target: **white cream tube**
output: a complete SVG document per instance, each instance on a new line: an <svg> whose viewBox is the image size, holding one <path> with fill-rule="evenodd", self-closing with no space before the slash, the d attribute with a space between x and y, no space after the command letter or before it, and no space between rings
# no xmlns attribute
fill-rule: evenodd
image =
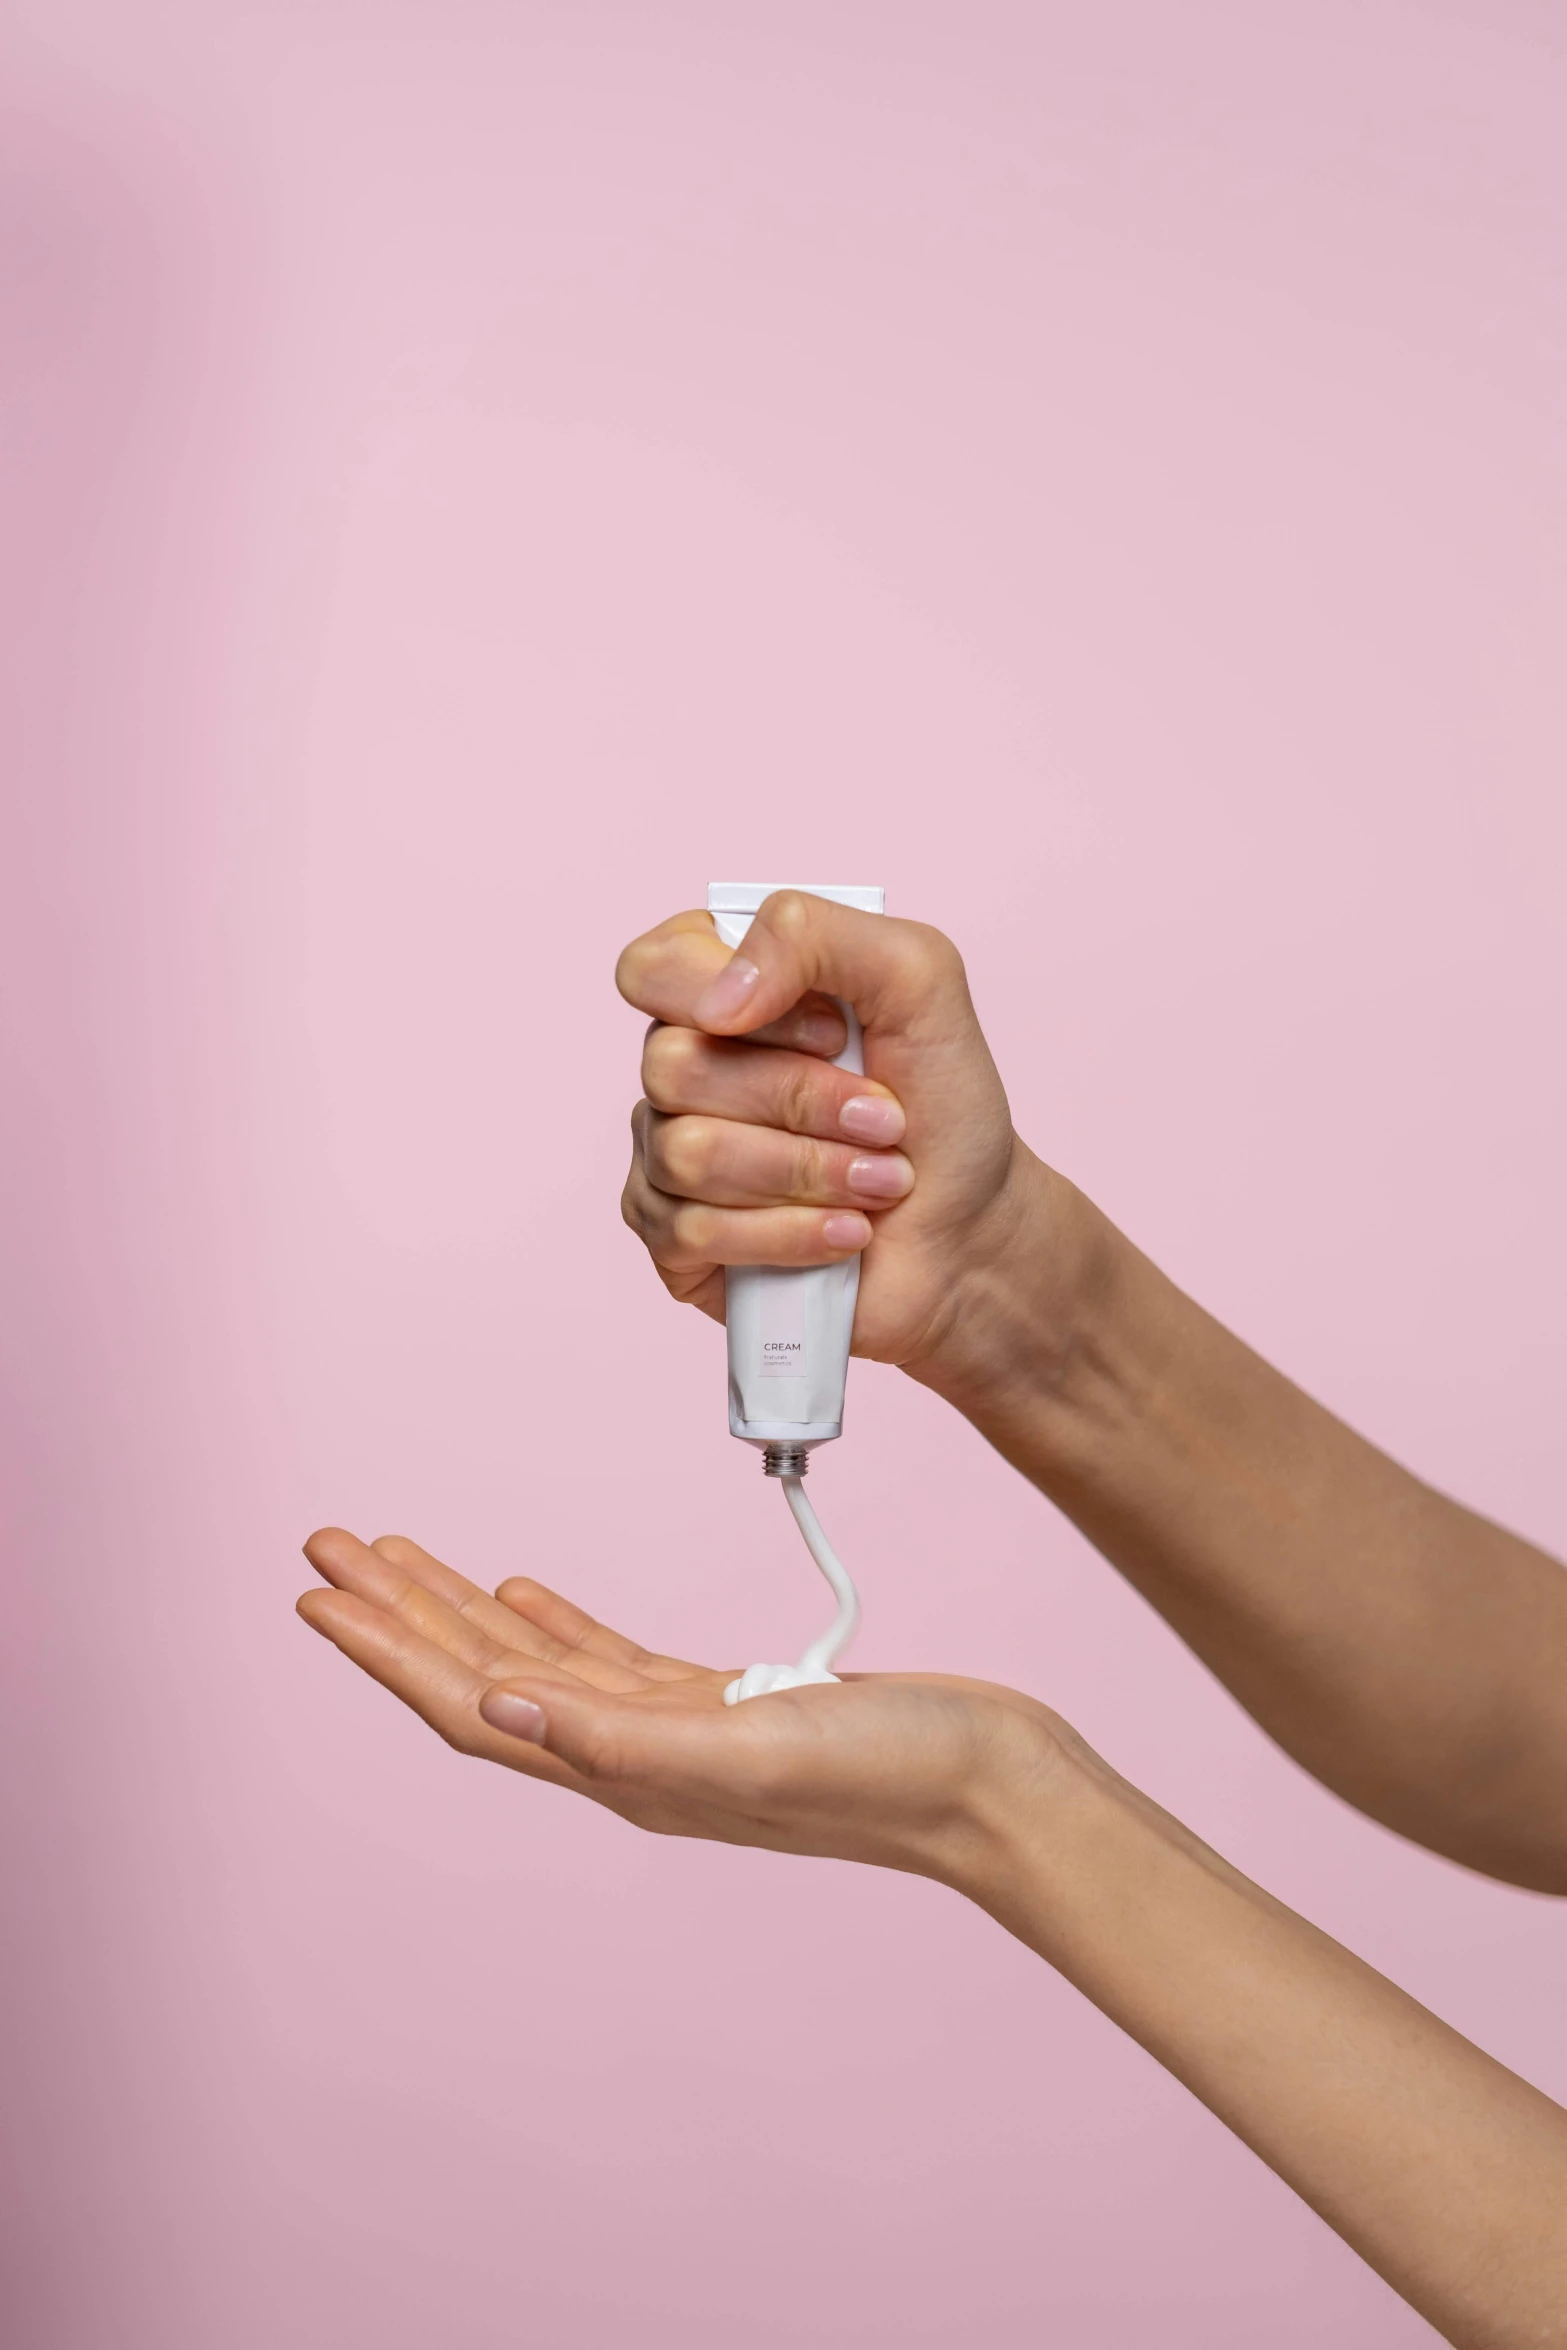
<svg viewBox="0 0 1567 2350"><path fill-rule="evenodd" d="M732 1266L725 1275L731 1434L754 1445L804 1447L837 1438L841 1433L845 1386L860 1268L858 1256L846 1263L803 1270ZM874 914L884 911L882 888L773 882L764 884L716 883L709 886L708 907L723 943L738 948L763 901L777 889L790 888ZM863 1074L862 1035L852 1008L842 1004L849 1039L835 1066Z"/></svg>

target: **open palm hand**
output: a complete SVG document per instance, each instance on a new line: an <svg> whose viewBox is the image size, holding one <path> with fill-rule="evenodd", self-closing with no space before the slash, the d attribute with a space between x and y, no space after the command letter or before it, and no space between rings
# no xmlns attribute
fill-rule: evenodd
<svg viewBox="0 0 1567 2350"><path fill-rule="evenodd" d="M305 1552L331 1588L310 1590L297 1604L304 1619L410 1707L457 1750L585 1794L646 1830L867 1861L939 1876L951 1876L977 1832L982 1790L1021 1769L1033 1775L1054 1749L1061 1724L1035 1701L990 1684L937 1675L862 1675L725 1707L722 1692L735 1674L652 1653L526 1576L507 1579L493 1597L404 1537L383 1537L368 1545L339 1528L313 1534Z"/></svg>

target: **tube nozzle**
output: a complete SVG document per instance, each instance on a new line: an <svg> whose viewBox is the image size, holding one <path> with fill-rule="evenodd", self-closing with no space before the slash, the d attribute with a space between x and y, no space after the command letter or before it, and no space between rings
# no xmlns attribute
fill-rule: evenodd
<svg viewBox="0 0 1567 2350"><path fill-rule="evenodd" d="M764 1476L775 1478L803 1478L807 1473L809 1462L809 1447L803 1444L767 1443L763 1448Z"/></svg>

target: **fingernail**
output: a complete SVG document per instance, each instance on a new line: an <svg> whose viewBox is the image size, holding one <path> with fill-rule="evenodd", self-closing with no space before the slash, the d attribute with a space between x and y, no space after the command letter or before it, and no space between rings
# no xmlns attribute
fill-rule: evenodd
<svg viewBox="0 0 1567 2350"><path fill-rule="evenodd" d="M898 1152L872 1157L858 1157L850 1162L846 1177L847 1187L864 1196L885 1200L900 1198L912 1187L914 1171L910 1162Z"/></svg>
<svg viewBox="0 0 1567 2350"><path fill-rule="evenodd" d="M490 1726L514 1738L542 1744L545 1736L545 1714L539 1705L517 1694L503 1690L491 1690L481 1698L479 1709L482 1716Z"/></svg>
<svg viewBox="0 0 1567 2350"><path fill-rule="evenodd" d="M835 1250L857 1250L865 1246L871 1235L871 1228L867 1218L855 1212L838 1212L825 1217L823 1227L823 1238L827 1246Z"/></svg>
<svg viewBox="0 0 1567 2350"><path fill-rule="evenodd" d="M890 1144L901 1140L906 1122L900 1103L888 1098L856 1096L847 1101L840 1107L839 1120L841 1131L851 1139L872 1144Z"/></svg>
<svg viewBox="0 0 1567 2350"><path fill-rule="evenodd" d="M759 968L741 955L735 954L698 999L694 1007L694 1016L702 1027L729 1022L748 1002L761 976Z"/></svg>

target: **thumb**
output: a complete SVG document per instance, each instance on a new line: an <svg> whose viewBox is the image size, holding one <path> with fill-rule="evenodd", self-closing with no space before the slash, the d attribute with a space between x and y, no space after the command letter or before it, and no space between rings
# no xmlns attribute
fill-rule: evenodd
<svg viewBox="0 0 1567 2350"><path fill-rule="evenodd" d="M958 1176L991 1182L1010 1149L1011 1125L1005 1094L979 1025L961 956L945 935L926 925L868 913L789 889L766 899L736 952L696 999L691 1018L710 1034L740 1037L778 1020L803 994L822 993L850 1002L865 1027L865 1071L896 1094L906 1110L910 1150L918 1152L925 1209L940 1205L927 1180L941 1169L929 1159L934 1148Z"/></svg>
<svg viewBox="0 0 1567 2350"><path fill-rule="evenodd" d="M933 999L956 996L968 1003L962 960L949 940L931 927L850 908L792 889L767 897L752 921L740 947L715 974L695 1003L693 1015L699 1026L713 1034L744 1035L777 1020L804 995L815 990L849 1001L867 1027L894 1031L927 1014Z"/></svg>
<svg viewBox="0 0 1567 2350"><path fill-rule="evenodd" d="M581 1684L520 1678L492 1685L481 1698L479 1712L493 1730L542 1746L588 1781L666 1790L675 1782L708 1777L702 1762L711 1763L715 1731L721 1739L725 1725L721 1716L662 1706L648 1697L615 1695Z"/></svg>

